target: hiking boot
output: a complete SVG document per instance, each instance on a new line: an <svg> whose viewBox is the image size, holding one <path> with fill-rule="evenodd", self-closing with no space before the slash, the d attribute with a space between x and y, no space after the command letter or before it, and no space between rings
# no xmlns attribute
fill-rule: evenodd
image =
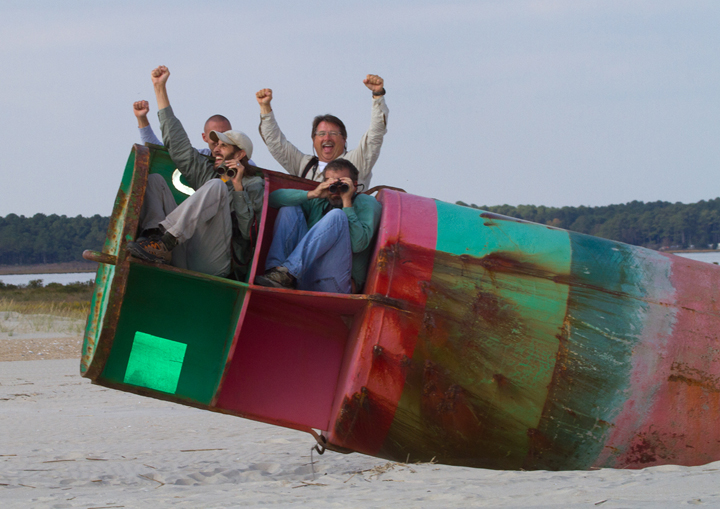
<svg viewBox="0 0 720 509"><path fill-rule="evenodd" d="M127 249L131 256L150 262L169 264L171 260L172 254L160 237L156 236L152 236L144 238L140 238L135 242L128 242Z"/></svg>
<svg viewBox="0 0 720 509"><path fill-rule="evenodd" d="M289 273L287 268L280 266L281 267L276 267L266 272L264 276L256 276L255 281L256 285L267 287L292 289L296 288L296 279L293 275Z"/></svg>

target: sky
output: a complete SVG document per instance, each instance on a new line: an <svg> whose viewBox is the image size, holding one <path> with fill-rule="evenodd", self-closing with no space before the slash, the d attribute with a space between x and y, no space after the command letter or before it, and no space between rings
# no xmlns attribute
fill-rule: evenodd
<svg viewBox="0 0 720 509"><path fill-rule="evenodd" d="M256 147L252 158L260 166L281 171L258 135L259 111L254 92L265 87L274 89L273 110L286 137L305 153L311 152L311 121L316 114L331 113L345 121L350 149L369 127L371 95L361 81L369 72L384 77L389 111L388 130L371 184L400 187L413 194L480 205L596 206L637 201L695 202L720 197L720 2L697 0L514 0L434 1L417 0L320 2L299 0L258 2L220 1L0 0L0 214L109 215L132 144L140 141L131 103L144 98L151 103L150 124L160 133L150 71L160 64L170 67L169 100L196 147L204 146L200 136L205 118L218 112L230 118L234 128L247 132Z"/></svg>

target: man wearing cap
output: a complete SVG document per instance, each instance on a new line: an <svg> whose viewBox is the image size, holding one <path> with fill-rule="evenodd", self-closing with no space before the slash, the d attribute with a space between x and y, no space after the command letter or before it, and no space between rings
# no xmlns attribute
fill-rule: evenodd
<svg viewBox="0 0 720 509"><path fill-rule="evenodd" d="M255 94L260 107L261 119L259 130L262 138L274 159L290 174L318 181L323 181L323 171L326 164L337 158L343 158L351 162L359 171L359 182L367 191L372 177L372 170L379 156L384 136L387 131L387 120L389 112L384 98L385 94L384 81L380 76L368 74L362 83L372 92L371 124L368 130L362 137L359 144L355 149L347 150L347 133L344 123L338 118L332 115L318 115L313 122L311 136L315 155L304 154L285 138L278 125L271 107L273 95L271 88L262 89Z"/></svg>
<svg viewBox="0 0 720 509"><path fill-rule="evenodd" d="M250 240L253 223L261 216L264 182L262 178L248 174L253 168L248 161L253 149L251 140L241 131L209 132L209 138L216 144L213 150L214 162L193 148L179 120L174 116L166 90L166 83L170 73L165 65L152 70L152 79L157 99L162 136L171 158L195 192L178 206L174 200L165 180L159 175L150 175L140 218L141 234L137 241L128 243L129 254L147 261L170 263L179 267L224 277L233 272L235 278L242 279L246 275L247 265L252 256Z"/></svg>

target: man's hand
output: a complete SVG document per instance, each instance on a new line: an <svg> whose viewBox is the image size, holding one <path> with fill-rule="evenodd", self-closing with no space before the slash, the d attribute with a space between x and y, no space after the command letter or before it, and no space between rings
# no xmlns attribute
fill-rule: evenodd
<svg viewBox="0 0 720 509"><path fill-rule="evenodd" d="M332 194L328 191L328 187L336 180L332 179L328 179L320 183L314 190L308 191L307 198L309 199L322 198L326 198Z"/></svg>
<svg viewBox="0 0 720 509"><path fill-rule="evenodd" d="M355 184L350 177L343 177L337 180L341 182L348 186L348 190L340 194L340 196L342 199L344 208L353 207L352 198L354 194L356 189Z"/></svg>
<svg viewBox="0 0 720 509"><path fill-rule="evenodd" d="M149 110L149 105L148 101L142 100L133 103L133 110L134 114L137 118L138 122L138 127L141 128L147 127L149 124L147 117Z"/></svg>
<svg viewBox="0 0 720 509"><path fill-rule="evenodd" d="M268 88L264 88L266 89L262 89L256 93L256 98L260 106L261 114L267 114L271 112L272 90Z"/></svg>
<svg viewBox="0 0 720 509"><path fill-rule="evenodd" d="M164 86L168 79L170 74L169 69L165 66L159 66L151 72L151 76L152 82L155 86L160 85Z"/></svg>
<svg viewBox="0 0 720 509"><path fill-rule="evenodd" d="M225 160L225 165L228 169L233 168L237 171L237 175L229 180L232 182L235 191L243 191L242 179L244 175L245 168L241 162L239 157L235 157L237 158ZM239 155L245 156L246 155L243 150Z"/></svg>
<svg viewBox="0 0 720 509"><path fill-rule="evenodd" d="M363 81L367 88L372 91L373 95L382 95L384 90L384 81L379 75L368 74L366 78Z"/></svg>

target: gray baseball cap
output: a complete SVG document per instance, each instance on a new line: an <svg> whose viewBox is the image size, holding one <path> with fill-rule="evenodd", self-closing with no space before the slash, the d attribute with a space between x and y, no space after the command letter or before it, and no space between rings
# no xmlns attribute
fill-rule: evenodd
<svg viewBox="0 0 720 509"><path fill-rule="evenodd" d="M247 135L240 131L230 130L223 133L216 131L210 131L209 136L214 142L221 141L227 144L232 145L244 150L246 153L249 160L252 156L253 148L252 142Z"/></svg>

